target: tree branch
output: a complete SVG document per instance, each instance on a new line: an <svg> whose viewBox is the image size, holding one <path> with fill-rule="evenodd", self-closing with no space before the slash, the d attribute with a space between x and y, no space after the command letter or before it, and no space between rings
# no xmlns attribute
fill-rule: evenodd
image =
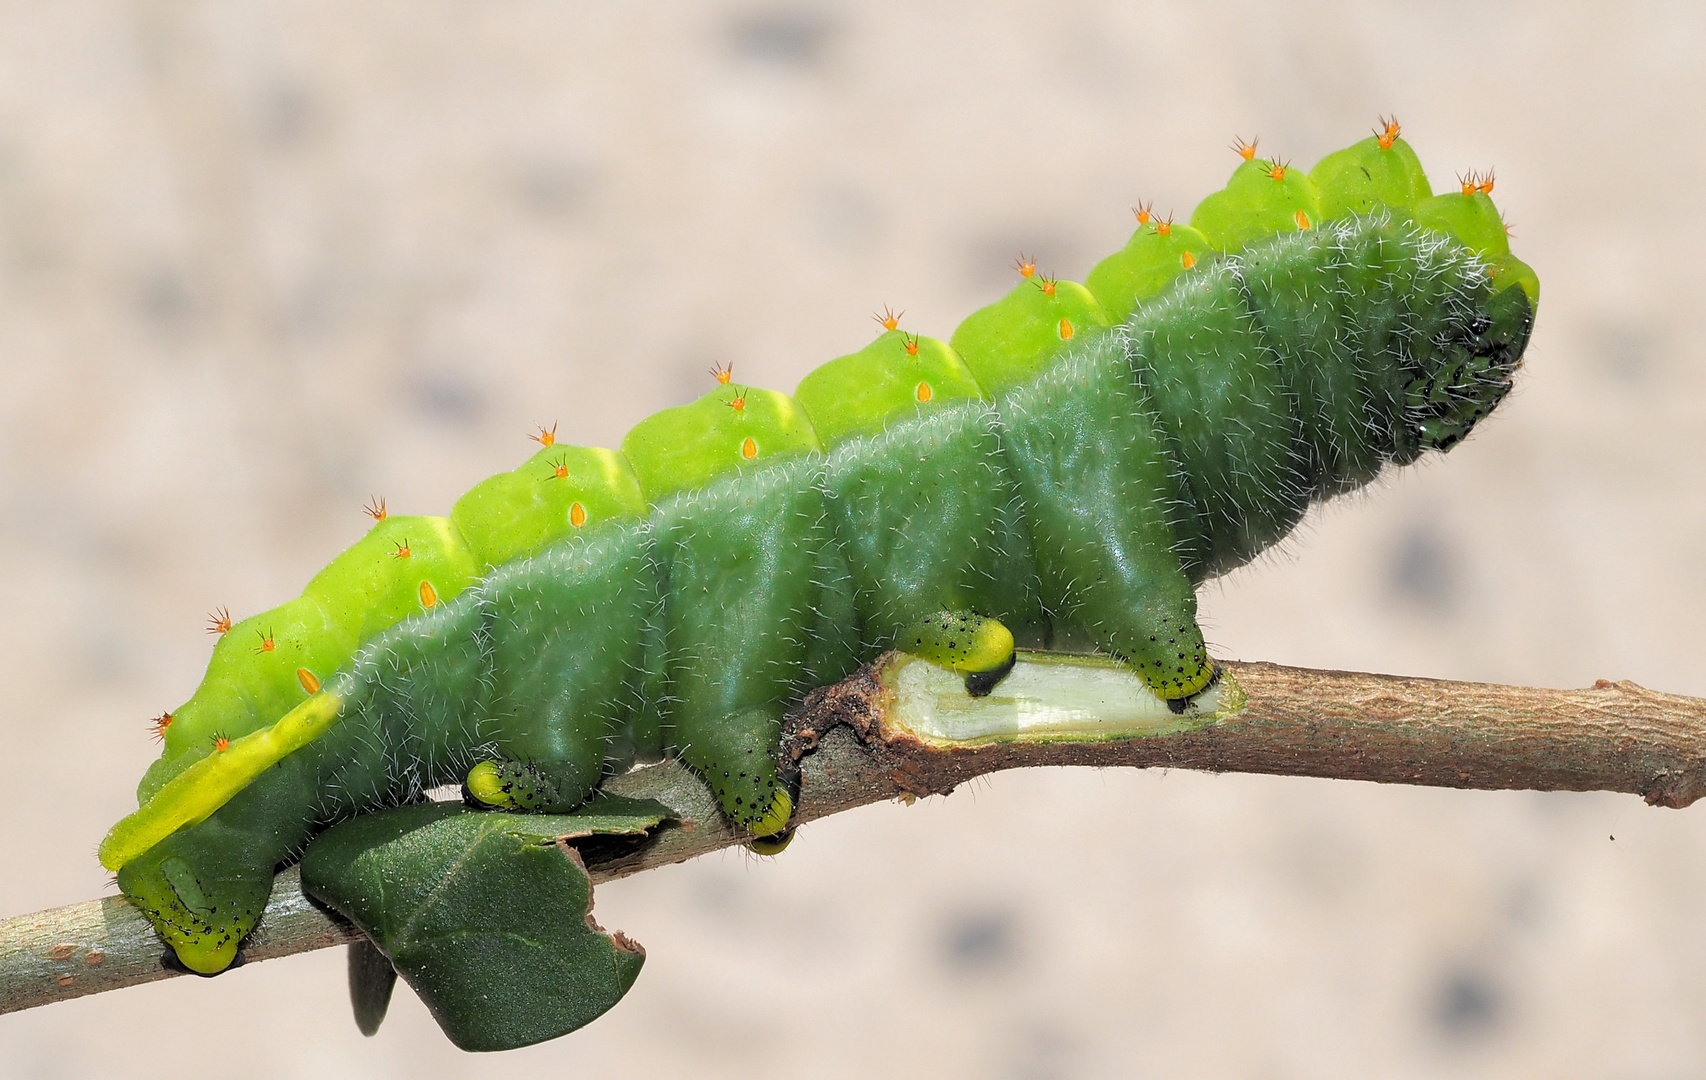
<svg viewBox="0 0 1706 1080"><path fill-rule="evenodd" d="M1061 765L1157 767L1296 775L1476 789L1606 790L1639 794L1652 804L1681 808L1706 793L1706 700L1655 693L1627 681L1565 691L1282 667L1264 663L1227 663L1225 679L1202 700L1210 711L1175 716L1102 660L1033 654L987 699L970 700L920 675L901 677L910 659L891 653L842 683L813 693L788 721L785 758L799 769L801 792L796 821L802 823L877 801L946 793L972 777L1012 768ZM121 897L108 897L0 922L0 1013L174 976L161 965L162 945L140 913ZM612 778L604 787L616 793L659 799L682 819L636 849L604 854L589 848L586 861L595 884L744 842L723 820L703 784L685 767L667 761ZM357 941L359 933L306 901L294 868L280 873L264 918L243 949L247 963Z"/></svg>

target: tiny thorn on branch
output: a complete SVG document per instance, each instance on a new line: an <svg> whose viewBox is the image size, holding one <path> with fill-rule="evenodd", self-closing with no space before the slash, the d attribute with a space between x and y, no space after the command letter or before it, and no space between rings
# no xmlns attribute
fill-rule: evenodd
<svg viewBox="0 0 1706 1080"><path fill-rule="evenodd" d="M1107 660L1028 653L988 706L934 710L928 692L909 688L900 672L909 659L891 652L837 685L814 691L790 717L785 730L785 766L800 773L799 824L878 801L949 792L971 778L1011 768L1063 765L1153 767L1308 776L1460 788L1626 792L1659 806L1682 808L1706 794L1706 701L1603 680L1586 689L1557 690L1287 667L1265 663L1227 663L1214 709L1180 717L1146 706L1137 693L1129 710L1089 731L1084 702L1108 699ZM0 1012L9 1012L174 976L160 964L164 948L143 916L120 896L104 898L0 921ZM681 819L638 848L590 854L586 862L595 885L744 842L743 835L727 827L703 783L678 763L663 761L608 780L608 792L663 801ZM247 963L358 941L361 935L305 900L293 867L280 873L261 923L242 951ZM1025 694L1022 724L1001 711L1001 692ZM1047 716L1075 718L1049 729ZM1085 691L1085 675L1101 681Z"/></svg>

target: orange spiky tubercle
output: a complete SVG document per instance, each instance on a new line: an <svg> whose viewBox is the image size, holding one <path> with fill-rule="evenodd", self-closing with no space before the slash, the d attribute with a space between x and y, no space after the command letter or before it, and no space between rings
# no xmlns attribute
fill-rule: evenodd
<svg viewBox="0 0 1706 1080"><path fill-rule="evenodd" d="M1378 120L1378 125L1375 131L1377 144L1380 150L1390 151L1397 141L1401 133L1401 128L1397 116L1381 116Z"/></svg>

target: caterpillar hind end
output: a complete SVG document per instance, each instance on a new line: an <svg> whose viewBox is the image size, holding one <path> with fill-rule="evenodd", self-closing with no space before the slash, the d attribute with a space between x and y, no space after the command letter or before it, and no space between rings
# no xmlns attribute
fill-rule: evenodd
<svg viewBox="0 0 1706 1080"><path fill-rule="evenodd" d="M183 969L204 976L216 975L239 963L238 945L258 922L271 891L274 866L268 859L263 865L249 855L256 846L248 836L233 829L179 831L118 871L118 887L148 918Z"/></svg>

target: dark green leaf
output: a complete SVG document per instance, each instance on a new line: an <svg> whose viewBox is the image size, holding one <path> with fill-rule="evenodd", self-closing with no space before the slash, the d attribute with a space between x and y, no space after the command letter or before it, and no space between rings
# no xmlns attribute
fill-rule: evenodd
<svg viewBox="0 0 1706 1080"><path fill-rule="evenodd" d="M576 852L558 840L592 835L640 835L672 816L660 803L610 797L569 815L531 815L473 812L455 804L428 803L365 815L329 830L312 844L302 863L303 890L358 925L427 1005L452 1041L467 1051L511 1049L558 1037L591 1021L614 1005L632 984L643 962L643 950L620 935L608 935L591 920L591 884Z"/></svg>

